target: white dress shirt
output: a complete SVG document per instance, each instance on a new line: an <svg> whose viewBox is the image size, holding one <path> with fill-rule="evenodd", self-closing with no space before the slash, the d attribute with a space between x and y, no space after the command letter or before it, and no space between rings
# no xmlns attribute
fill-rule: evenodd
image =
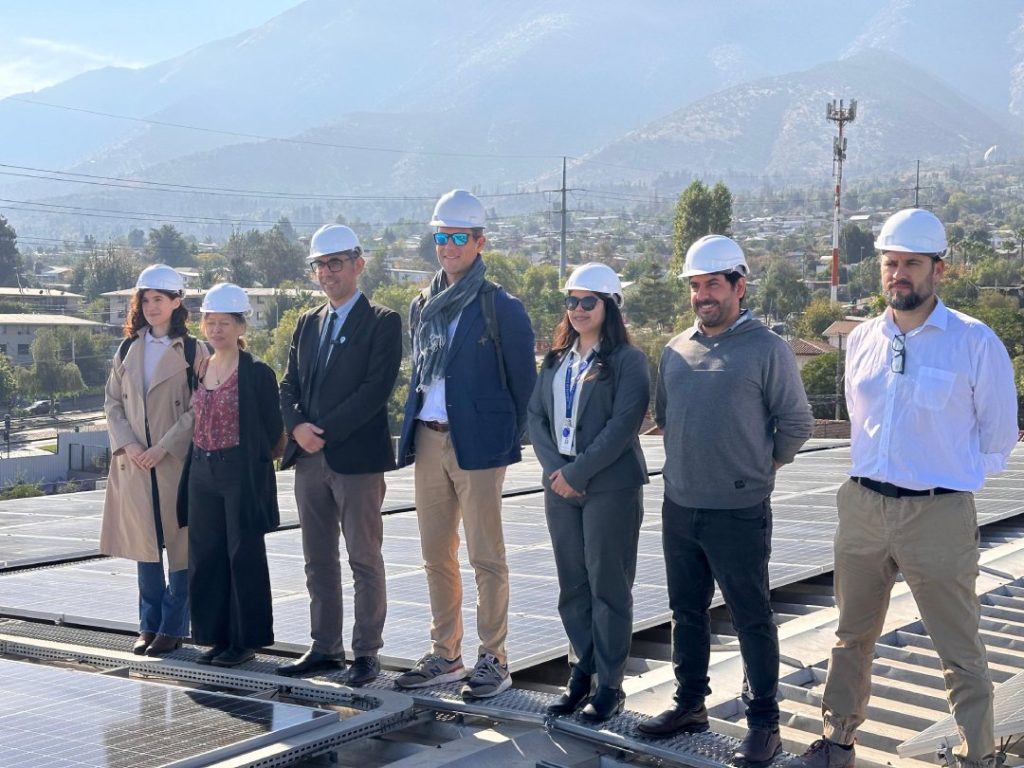
<svg viewBox="0 0 1024 768"><path fill-rule="evenodd" d="M445 378L442 378L424 389L420 411L416 416L416 420L447 423L448 419L447 414ZM447 332L447 342L446 355L450 348L461 315L461 311L449 324Z"/></svg>
<svg viewBox="0 0 1024 768"><path fill-rule="evenodd" d="M576 428L578 412L583 388L587 381L586 371L599 350L599 343L593 347L585 358L579 356L579 339L577 339L570 351L563 359L552 380L553 421L560 436L565 425L567 377L570 391L575 380L576 385L571 404L571 424L569 431L567 449L560 446L560 452L566 456L576 456Z"/></svg>
<svg viewBox="0 0 1024 768"><path fill-rule="evenodd" d="M940 300L925 322L905 335L904 373L893 372L893 337L901 333L889 310L857 327L847 340L845 392L851 425L851 476L860 476L914 490L942 487L960 491L975 491L983 488L985 475L1002 471L1018 437L1016 392L1012 365L1003 343L984 322L947 308Z"/></svg>
<svg viewBox="0 0 1024 768"><path fill-rule="evenodd" d="M152 336L148 327L144 336L144 346L143 369L144 387L148 391L155 371L164 354L170 349L172 341L169 336L156 337Z"/></svg>

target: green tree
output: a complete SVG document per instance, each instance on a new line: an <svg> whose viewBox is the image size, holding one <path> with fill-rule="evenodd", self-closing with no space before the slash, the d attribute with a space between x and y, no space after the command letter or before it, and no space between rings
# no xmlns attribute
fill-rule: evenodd
<svg viewBox="0 0 1024 768"><path fill-rule="evenodd" d="M682 269L686 252L692 243L706 234L730 234L732 203L731 193L723 183L719 182L710 190L701 180L694 180L681 194L676 205L673 229L673 252L669 272L676 275Z"/></svg>
<svg viewBox="0 0 1024 768"><path fill-rule="evenodd" d="M837 388L836 381L837 365L841 365L839 350L815 356L805 364L801 370L801 377L815 417L822 419L831 419L835 417L835 403ZM841 409L840 418L849 419L846 409L845 397L840 386L839 396Z"/></svg>
<svg viewBox="0 0 1024 768"><path fill-rule="evenodd" d="M366 264L362 273L359 278L359 287L368 297L372 299L376 290L380 287L393 282L388 265L388 249L384 248L371 254L366 254L365 259Z"/></svg>
<svg viewBox="0 0 1024 768"><path fill-rule="evenodd" d="M814 298L808 304L795 327L796 335L800 338L821 340L823 331L836 321L844 318L844 310L840 306L832 304L828 298Z"/></svg>
<svg viewBox="0 0 1024 768"><path fill-rule="evenodd" d="M412 301L419 293L421 288L415 284L403 283L392 283L378 288L374 295L374 301L399 313L402 319L403 333L403 348L406 355L410 352L411 346L408 323L409 309Z"/></svg>
<svg viewBox="0 0 1024 768"><path fill-rule="evenodd" d="M102 385L106 382L108 365L111 355L109 354L110 340L109 336L99 336L86 329L81 328L59 327L53 330L59 344L58 359L62 361L72 361L77 365L84 383L87 387Z"/></svg>
<svg viewBox="0 0 1024 768"><path fill-rule="evenodd" d="M840 247L843 264L850 265L859 263L866 259L871 259L875 253L873 236L871 232L863 230L857 225L848 223L842 228L840 236Z"/></svg>
<svg viewBox="0 0 1024 768"><path fill-rule="evenodd" d="M252 280L266 287L276 287L287 281L302 279L308 270L305 260L306 250L287 235L292 226L285 220L287 228L280 223L263 233L253 230L247 237L252 270Z"/></svg>
<svg viewBox="0 0 1024 768"><path fill-rule="evenodd" d="M141 266L134 253L126 248L109 244L103 251L94 250L88 254L74 268L71 287L72 291L81 292L91 300L95 299L103 293L133 287Z"/></svg>
<svg viewBox="0 0 1024 768"><path fill-rule="evenodd" d="M0 286L10 287L19 286L19 275L23 268L22 258L17 246L17 235L15 230L1 214L0 217Z"/></svg>
<svg viewBox="0 0 1024 768"><path fill-rule="evenodd" d="M624 293L626 300L624 311L631 325L662 330L673 328L687 298L685 284L676 279L663 275L660 266L651 262L644 272L637 275L633 284L626 289Z"/></svg>
<svg viewBox="0 0 1024 768"><path fill-rule="evenodd" d="M961 264L947 265L941 281L936 287L936 291L946 305L954 309L963 310L971 306L977 300L979 293L978 286L974 283L968 268Z"/></svg>
<svg viewBox="0 0 1024 768"><path fill-rule="evenodd" d="M14 366L8 357L4 354L0 354L0 403L8 404L16 393L17 383Z"/></svg>
<svg viewBox="0 0 1024 768"><path fill-rule="evenodd" d="M791 314L803 312L810 300L810 292L797 269L785 259L777 258L770 261L767 269L758 287L758 305L763 316L784 319Z"/></svg>
<svg viewBox="0 0 1024 768"><path fill-rule="evenodd" d="M194 245L190 244L172 224L165 224L158 228L150 228L145 252L148 262L161 263L174 267L194 265L197 251Z"/></svg>
<svg viewBox="0 0 1024 768"><path fill-rule="evenodd" d="M520 296L531 322L535 338L539 340L551 340L555 326L564 314L564 295L560 288L557 268L549 265L532 265L526 269L522 279L522 292Z"/></svg>
<svg viewBox="0 0 1024 768"><path fill-rule="evenodd" d="M73 395L82 391L86 388L77 364L62 361L60 340L54 330L44 329L37 332L31 346L33 365L30 369L23 369L26 373L21 375L19 370L19 388L23 387L28 391L54 399L60 394Z"/></svg>
<svg viewBox="0 0 1024 768"><path fill-rule="evenodd" d="M529 260L524 257L511 255L496 251L484 252L483 258L486 265L486 278L500 285L511 295L522 298L523 294L523 287L521 281L521 277L530 265Z"/></svg>

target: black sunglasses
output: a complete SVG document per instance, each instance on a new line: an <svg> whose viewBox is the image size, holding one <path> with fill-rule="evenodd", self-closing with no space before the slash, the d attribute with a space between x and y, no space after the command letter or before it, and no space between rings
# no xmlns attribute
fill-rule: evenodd
<svg viewBox="0 0 1024 768"><path fill-rule="evenodd" d="M565 298L564 303L567 310L573 310L580 306L585 311L592 311L597 305L600 299L595 296L578 297L569 295Z"/></svg>
<svg viewBox="0 0 1024 768"><path fill-rule="evenodd" d="M893 354L890 364L891 371L898 374L902 374L905 372L906 358L906 334L899 334L892 337L891 347Z"/></svg>
<svg viewBox="0 0 1024 768"><path fill-rule="evenodd" d="M449 242L449 238L456 246L462 246L466 245L470 237L469 233L460 232L451 234L442 232L437 232L433 234L433 238L436 245L443 246Z"/></svg>

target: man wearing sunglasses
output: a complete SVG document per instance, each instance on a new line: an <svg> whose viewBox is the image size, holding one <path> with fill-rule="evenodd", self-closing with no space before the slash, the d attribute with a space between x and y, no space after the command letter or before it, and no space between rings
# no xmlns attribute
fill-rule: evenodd
<svg viewBox="0 0 1024 768"><path fill-rule="evenodd" d="M401 688L417 688L461 680L468 675L462 659L462 582L458 560L459 522L463 522L469 559L475 574L477 590L476 618L479 641L477 664L462 691L465 696L483 698L496 695L511 685L505 648L508 620L508 576L501 521L501 488L507 465L520 461L521 441L526 425L526 409L536 376L533 331L522 303L486 280L481 251L485 243L483 204L469 192L455 189L439 199L431 222L439 267L428 289L412 303L410 318L413 352L413 369L399 449L399 465L415 463L415 500L431 609L431 648L417 664L396 681Z"/></svg>
<svg viewBox="0 0 1024 768"><path fill-rule="evenodd" d="M952 712L963 740L954 752L957 766L994 766L993 695L984 646L978 635L980 610L975 588L979 562L977 520L972 492L982 489L986 474L1002 471L1018 436L1016 392L1009 355L999 338L982 322L947 308L934 292L943 275L947 243L944 225L929 211L908 208L888 218L874 243L881 255L881 283L888 310L854 329L847 342L845 391L851 426L851 477L837 492L839 524L835 540L835 594L840 613L823 699L823 737L791 765L803 768L841 768L854 764L854 734L866 717L875 644L885 628L885 616L897 574L903 573L941 662Z"/></svg>
<svg viewBox="0 0 1024 768"><path fill-rule="evenodd" d="M771 551L772 517L770 499L777 469L790 462L811 433L813 420L794 354L786 343L743 307L748 267L741 247L729 237L708 234L689 248L681 276L688 284L696 323L665 346L660 362L655 405L656 422L663 428L666 458L664 470L663 539L669 597L673 618L673 663L677 686L672 707L637 726L643 735L658 737L709 729L705 698L711 693L708 674L710 650L709 610L717 580L738 635L744 670L743 698L748 730L733 759L750 764L768 763L781 749L778 702L779 648L769 595L768 564Z"/></svg>
<svg viewBox="0 0 1024 768"><path fill-rule="evenodd" d="M386 610L385 570L381 550L383 534L381 511L385 490L384 472L396 468L386 407L400 368L402 350L400 314L368 301L357 286L365 261L357 236L348 226L325 225L312 236L308 260L313 279L318 282L328 302L301 315L292 338L286 373L281 383L282 413L289 438L282 461L282 470L295 465L295 491L300 523L310 608L312 648L297 661L278 667L279 674L298 675L340 669L345 660L342 630L342 593L339 541L344 538L354 582L353 662L345 680L351 686L361 686L377 678Z"/></svg>

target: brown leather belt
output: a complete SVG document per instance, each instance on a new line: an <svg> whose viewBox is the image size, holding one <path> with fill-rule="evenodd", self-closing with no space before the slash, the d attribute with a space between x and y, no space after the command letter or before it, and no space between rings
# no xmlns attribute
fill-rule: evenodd
<svg viewBox="0 0 1024 768"><path fill-rule="evenodd" d="M441 433L448 433L450 430L448 422L428 421L420 421L424 426L433 431Z"/></svg>

